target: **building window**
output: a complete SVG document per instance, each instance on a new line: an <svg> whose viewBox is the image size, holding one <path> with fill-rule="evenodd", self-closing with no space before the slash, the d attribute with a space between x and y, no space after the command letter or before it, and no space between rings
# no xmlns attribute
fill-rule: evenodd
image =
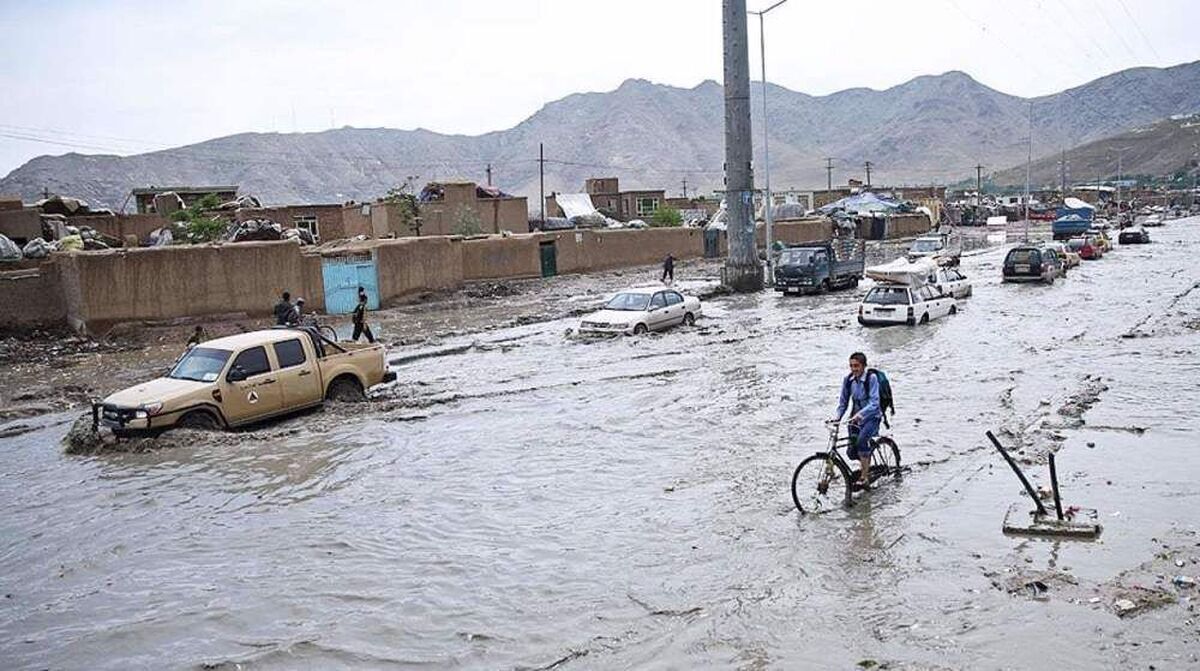
<svg viewBox="0 0 1200 671"><path fill-rule="evenodd" d="M305 229L309 231L315 240L319 240L319 225L316 215L297 215L293 217L293 223L296 228Z"/></svg>
<svg viewBox="0 0 1200 671"><path fill-rule="evenodd" d="M639 216L645 216L652 215L658 208L659 202L657 198L649 197L637 198L636 203L636 211Z"/></svg>

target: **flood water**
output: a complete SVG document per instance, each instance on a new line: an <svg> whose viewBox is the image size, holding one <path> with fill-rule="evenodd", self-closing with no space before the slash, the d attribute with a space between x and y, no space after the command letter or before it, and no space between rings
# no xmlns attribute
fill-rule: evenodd
<svg viewBox="0 0 1200 671"><path fill-rule="evenodd" d="M209 439L143 453L71 458L58 445L72 416L48 416L44 429L0 441L0 658L5 668L101 669L198 668L849 668L867 658L899 668L1194 668L1200 633L1185 602L1121 619L1103 602L1027 598L995 587L990 575L1056 569L1086 584L1101 584L1151 559L1168 543L1196 554L1200 464L1195 418L1200 402L1200 294L1199 290L1200 218L1152 229L1154 244L1121 247L1051 286L1001 285L1002 248L978 251L962 260L976 290L955 315L914 328L863 329L854 321L860 290L799 299L765 293L708 300L698 326L643 337L587 342L563 336L576 320L543 322L446 341L447 355L412 359L398 367L401 389L422 401L408 411L298 417L235 440ZM890 375L896 394L894 436L912 470L859 499L855 508L801 517L789 498L791 472L802 458L825 445L821 421L832 413L848 354L857 349ZM1105 531L1096 543L1004 537L999 530L1009 504L1022 501L1018 482L983 437L988 428L1021 434L1097 381L1107 386L1076 427L1060 428L1059 475L1067 503L1097 508ZM1036 481L1047 482L1045 465L1026 466Z"/></svg>

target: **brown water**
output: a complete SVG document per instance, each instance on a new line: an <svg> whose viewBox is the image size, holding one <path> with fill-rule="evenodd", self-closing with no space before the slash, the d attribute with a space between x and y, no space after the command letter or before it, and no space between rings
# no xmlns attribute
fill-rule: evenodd
<svg viewBox="0 0 1200 671"><path fill-rule="evenodd" d="M922 327L864 330L853 321L860 291L803 299L765 293L711 300L698 327L638 338L583 342L564 337L570 318L493 331L441 343L446 355L412 359L399 367L402 397L420 399L370 412L330 410L235 436L192 436L148 453L67 458L58 443L73 416L51 415L37 431L0 441L0 656L7 668L498 668L847 668L866 658L901 668L1181 668L1195 665L1200 633L1185 602L1118 619L1101 589L1097 604L1051 591L1040 601L995 588L993 579L1032 570L1058 570L1086 586L1106 584L1168 547L1199 556L1196 514L1200 493L1195 409L1200 406L1200 288L1198 219L1154 230L1155 244L1121 248L1051 287L1000 285L1000 248L971 255L962 261L976 288L958 314ZM793 467L821 444L848 353L860 349L890 374L898 396L894 435L912 471L861 499L852 510L804 518L793 509L787 489ZM983 439L987 428L1007 428L1033 457L1049 431L1061 435L1060 476L1068 502L1099 508L1105 531L1096 543L1011 539L998 531L1006 508L1021 498L1017 481ZM1171 570L1195 576L1200 564ZM1068 402L1083 391L1083 408Z"/></svg>

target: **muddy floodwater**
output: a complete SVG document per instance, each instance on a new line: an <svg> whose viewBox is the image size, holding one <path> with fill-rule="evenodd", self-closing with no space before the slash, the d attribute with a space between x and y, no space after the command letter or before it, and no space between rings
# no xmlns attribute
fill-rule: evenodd
<svg viewBox="0 0 1200 671"><path fill-rule="evenodd" d="M957 314L914 328L863 329L854 319L863 289L799 299L770 293L712 298L696 326L655 335L586 342L565 335L578 318L543 321L391 349L400 382L379 401L302 416L239 434L192 434L137 453L67 456L59 443L77 412L40 416L35 430L0 439L0 655L3 668L59 669L754 668L1197 668L1200 640L1192 579L1200 578L1200 356L1200 218L1152 229L1153 244L1122 246L1050 286L1001 285L1002 247L974 251L961 264L975 288ZM848 354L859 349L890 375L897 397L893 433L909 471L865 495L850 509L803 517L792 505L788 484L796 463L825 444L821 421L832 413ZM1104 533L1094 542L1004 537L1000 528L1009 505L1024 501L1019 483L983 437L988 428L1014 448L1036 485L1049 483L1044 454L1055 449L1065 503L1097 509ZM681 286L701 290L716 279L692 275Z"/></svg>

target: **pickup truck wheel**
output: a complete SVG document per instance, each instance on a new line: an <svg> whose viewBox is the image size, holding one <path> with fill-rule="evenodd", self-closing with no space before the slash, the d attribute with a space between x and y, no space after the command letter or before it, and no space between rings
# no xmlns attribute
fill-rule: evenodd
<svg viewBox="0 0 1200 671"><path fill-rule="evenodd" d="M695 323L695 318L693 314L689 312L686 312L683 319L683 324L687 326L693 326Z"/></svg>
<svg viewBox="0 0 1200 671"><path fill-rule="evenodd" d="M925 313L921 318L919 322L921 324L927 324L929 321L929 314Z"/></svg>
<svg viewBox="0 0 1200 671"><path fill-rule="evenodd" d="M330 385L326 394L326 399L331 401L344 402L352 402L364 400L365 396L361 385L356 378L348 376L341 376L334 380Z"/></svg>
<svg viewBox="0 0 1200 671"><path fill-rule="evenodd" d="M218 420L211 413L204 411L194 411L184 414L176 424L176 428L180 428L212 431L220 428Z"/></svg>
<svg viewBox="0 0 1200 671"><path fill-rule="evenodd" d="M645 324L640 323L635 326L633 333L636 335L642 335L646 333L648 329Z"/></svg>

